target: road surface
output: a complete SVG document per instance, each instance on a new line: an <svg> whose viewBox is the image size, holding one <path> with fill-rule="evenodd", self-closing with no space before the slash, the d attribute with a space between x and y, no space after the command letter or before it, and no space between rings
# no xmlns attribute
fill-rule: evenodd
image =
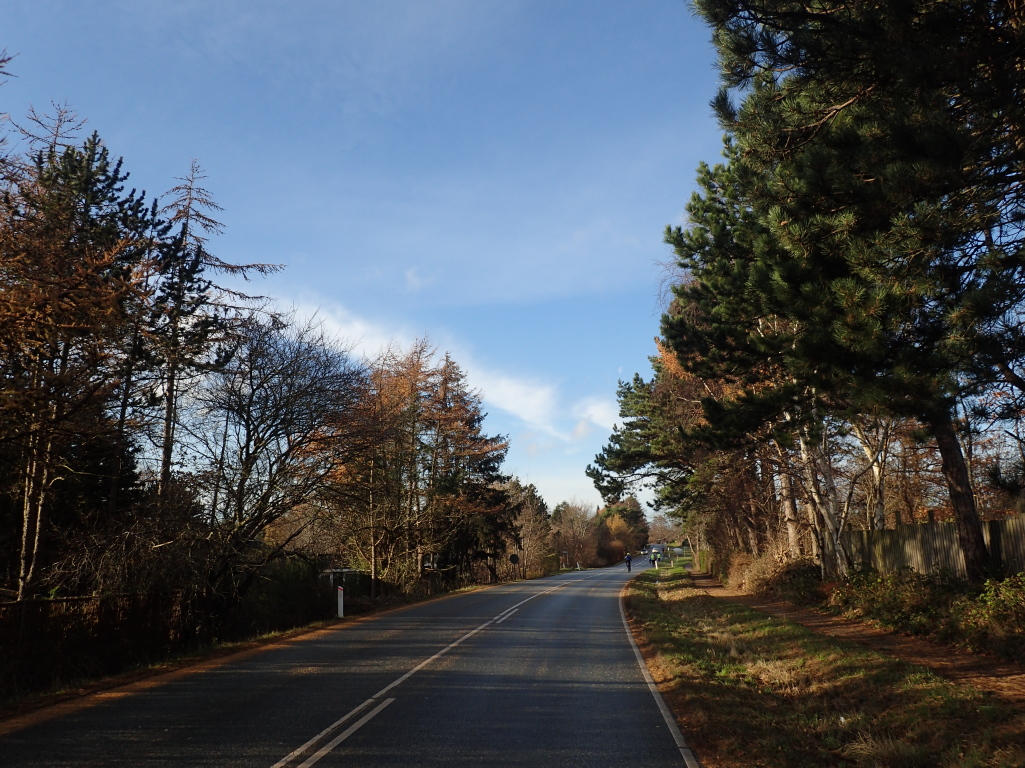
<svg viewBox="0 0 1025 768"><path fill-rule="evenodd" d="M629 575L622 566L504 585L420 604L352 623L124 695L96 696L75 711L0 736L0 764L5 768L84 768L88 766L267 768L332 768L336 766L537 766L541 768L656 767L697 765L642 670L622 617L618 596Z"/></svg>

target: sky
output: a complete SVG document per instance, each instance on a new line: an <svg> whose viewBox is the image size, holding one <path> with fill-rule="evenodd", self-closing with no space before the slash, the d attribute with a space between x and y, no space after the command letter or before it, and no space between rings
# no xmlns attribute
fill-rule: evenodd
<svg viewBox="0 0 1025 768"><path fill-rule="evenodd" d="M720 158L721 134L708 106L718 86L710 33L684 0L315 0L296 2L260 0L4 0L0 47L15 55L0 93L0 111L15 121L66 103L124 164L133 185L156 197L172 187L197 159L225 227L209 249L226 262L284 264L287 268L246 287L321 320L362 356L425 336L459 363L485 402L487 432L509 436L506 472L536 485L550 506L569 500L596 506L602 501L583 471L606 442L618 417L616 382L649 373L672 253L662 241L665 226L683 224L698 164Z"/></svg>

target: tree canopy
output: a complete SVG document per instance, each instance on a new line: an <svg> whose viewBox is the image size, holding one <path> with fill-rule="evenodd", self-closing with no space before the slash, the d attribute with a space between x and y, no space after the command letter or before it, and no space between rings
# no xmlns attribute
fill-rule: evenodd
<svg viewBox="0 0 1025 768"><path fill-rule="evenodd" d="M894 3L698 0L696 8L712 29L723 85L712 106L726 133L725 163L700 168L687 226L666 229L681 271L672 308L662 320L663 341L685 372L710 387L701 399L703 420L683 419L663 402L614 436L597 464L613 471L594 474L602 491L623 492L623 483L665 465L658 441L677 440L687 455L699 444L719 451L774 444L776 472L796 447L811 472L805 492L823 501L835 491L820 454L824 436L857 433L866 446L869 473L881 484L884 449L867 447L882 423L914 422L933 439L969 574L975 580L991 572L961 423L967 409L984 420L1016 419L1025 362L1021 318L1025 289L1021 194L1023 17L1021 4L1002 2L937 3L919 0ZM831 532L817 544L837 546L849 504L836 499L813 514L813 527ZM636 412L637 391L656 391L638 379L619 390L624 416ZM777 477L774 494L779 509L789 506L790 488ZM662 484L677 485L685 478L662 477ZM647 440L649 424L662 437Z"/></svg>

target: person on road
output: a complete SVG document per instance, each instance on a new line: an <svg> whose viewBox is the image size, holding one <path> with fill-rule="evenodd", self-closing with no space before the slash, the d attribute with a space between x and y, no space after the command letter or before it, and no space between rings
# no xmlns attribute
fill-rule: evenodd
<svg viewBox="0 0 1025 768"><path fill-rule="evenodd" d="M628 572L631 572L632 557L630 553L627 553L625 557L625 561Z"/></svg>

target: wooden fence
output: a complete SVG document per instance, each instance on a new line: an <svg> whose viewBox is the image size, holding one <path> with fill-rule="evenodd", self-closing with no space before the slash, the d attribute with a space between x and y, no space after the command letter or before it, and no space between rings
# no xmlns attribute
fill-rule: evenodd
<svg viewBox="0 0 1025 768"><path fill-rule="evenodd" d="M894 530L848 530L843 535L843 540L857 567L869 567L884 573L897 571L909 568L923 574L947 571L962 577L966 577L966 570L954 523L939 523L901 525ZM1007 576L1025 571L1025 515L1000 520L983 522L983 534L987 547Z"/></svg>

